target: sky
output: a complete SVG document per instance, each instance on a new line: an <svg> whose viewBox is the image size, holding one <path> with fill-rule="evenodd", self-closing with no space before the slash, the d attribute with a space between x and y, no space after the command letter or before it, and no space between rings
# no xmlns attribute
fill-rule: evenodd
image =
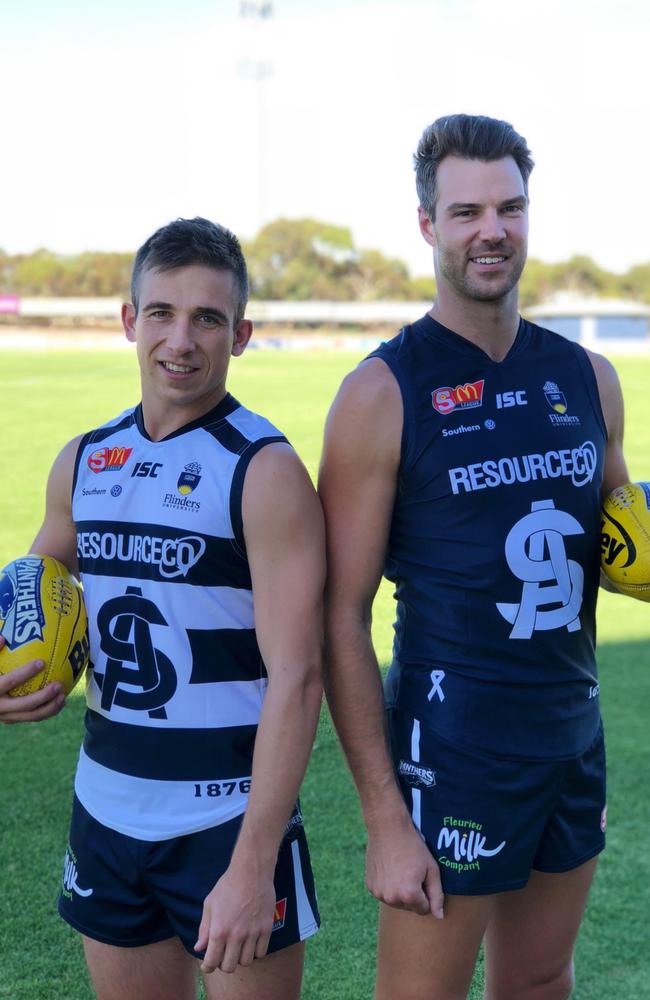
<svg viewBox="0 0 650 1000"><path fill-rule="evenodd" d="M550 262L585 253L616 272L650 260L650 93L646 70L650 17L647 0L525 0L403 0L399 3L361 0L273 0L271 17L243 17L238 0L0 0L0 247L12 254L45 246L61 254L89 250L134 251L154 229L178 216L202 215L227 225L243 238L251 238L262 224L278 217L310 217L349 227L357 247L372 247L405 260L414 275L431 273L430 251L418 232L412 156L422 130L439 115L462 111L507 119L526 137L537 164L530 181L531 223L530 254Z"/></svg>

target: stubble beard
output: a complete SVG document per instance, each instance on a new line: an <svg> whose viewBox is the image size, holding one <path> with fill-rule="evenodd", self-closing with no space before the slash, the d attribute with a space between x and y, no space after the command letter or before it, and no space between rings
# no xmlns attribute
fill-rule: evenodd
<svg viewBox="0 0 650 1000"><path fill-rule="evenodd" d="M467 260L443 250L439 252L438 258L440 274L460 297L474 301L497 301L506 297L517 286L526 262L526 252L519 255L512 253L508 259L513 268L506 274L490 276L486 274L483 280L471 278L467 272ZM482 252L486 255L498 255L502 250L492 248Z"/></svg>

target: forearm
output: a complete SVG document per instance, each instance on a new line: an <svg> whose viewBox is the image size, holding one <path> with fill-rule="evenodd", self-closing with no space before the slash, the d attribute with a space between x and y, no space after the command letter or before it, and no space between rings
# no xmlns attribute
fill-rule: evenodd
<svg viewBox="0 0 650 1000"><path fill-rule="evenodd" d="M330 711L358 791L366 825L370 828L391 818L402 818L405 807L396 779L390 754L385 719L385 706L381 676L371 640L369 624L361 615L351 610L332 607L329 611L325 668L325 688Z"/></svg>
<svg viewBox="0 0 650 1000"><path fill-rule="evenodd" d="M272 675L268 686L255 742L250 797L233 857L233 863L245 862L273 872L282 836L298 795L308 762L318 722L322 693L319 656L315 656L311 667L295 677L287 670Z"/></svg>

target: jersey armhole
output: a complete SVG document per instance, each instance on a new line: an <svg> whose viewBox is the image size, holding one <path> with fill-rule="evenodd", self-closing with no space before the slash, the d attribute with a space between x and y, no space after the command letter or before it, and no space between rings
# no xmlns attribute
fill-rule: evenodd
<svg viewBox="0 0 650 1000"><path fill-rule="evenodd" d="M415 411L407 379L397 355L400 346L407 333L409 327L405 327L396 335L395 342L399 339L400 343L397 350L392 346L394 342L390 341L373 352L367 357L371 358L376 357L383 361L387 366L396 380L400 393L402 403L403 419L401 438L399 473L399 482L402 483L406 473L412 463L415 444L414 426L415 422Z"/></svg>
<svg viewBox="0 0 650 1000"><path fill-rule="evenodd" d="M234 471L231 483L229 506L230 519L234 537L233 546L240 556L246 557L246 549L244 537L242 507L243 487L246 474L251 460L264 446L274 443L289 443L284 435L275 435L261 438L251 443L240 456Z"/></svg>
<svg viewBox="0 0 650 1000"><path fill-rule="evenodd" d="M72 510L72 505L79 473L79 469L82 455L85 448L93 438L94 430L83 435L78 444L74 465L71 488L70 502Z"/></svg>
<svg viewBox="0 0 650 1000"><path fill-rule="evenodd" d="M580 345L574 345L576 348L575 355L595 416L604 436L606 442L609 436L601 402L597 379L593 366L587 353Z"/></svg>

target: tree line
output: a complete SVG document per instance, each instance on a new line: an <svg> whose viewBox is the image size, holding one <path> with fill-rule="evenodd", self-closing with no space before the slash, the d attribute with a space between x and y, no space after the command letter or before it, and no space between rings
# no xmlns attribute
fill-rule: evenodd
<svg viewBox="0 0 650 1000"><path fill-rule="evenodd" d="M404 261L386 256L377 249L358 249L348 228L308 218L300 219L278 219L264 226L252 240L242 243L249 267L251 295L259 300L322 300L345 301L397 300L433 300L436 285L431 277L413 277ZM89 252L66 256L41 248L29 254L10 255L0 250L0 293L22 296L84 297L88 296L128 298L133 253ZM533 258L529 260L521 282L521 304L523 308L547 299L557 291L566 290L589 296L624 298L650 303L650 262L633 266L622 275L602 269L588 256L575 256L561 263L549 264Z"/></svg>

